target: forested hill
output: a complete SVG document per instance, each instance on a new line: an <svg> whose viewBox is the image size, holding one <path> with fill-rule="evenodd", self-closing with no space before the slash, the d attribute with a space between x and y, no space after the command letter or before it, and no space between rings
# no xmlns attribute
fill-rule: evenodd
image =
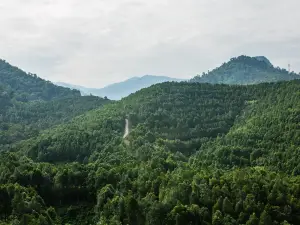
<svg viewBox="0 0 300 225"><path fill-rule="evenodd" d="M79 91L69 89L57 86L34 75L26 73L18 68L14 67L0 59L0 148L8 147L15 142L29 138L38 135L40 131L71 120L72 118L92 109L98 108L105 104L110 102L109 100L92 96L81 96Z"/></svg>
<svg viewBox="0 0 300 225"><path fill-rule="evenodd" d="M240 56L236 58L232 58L229 62L225 63L219 67L207 73L203 73L201 76L199 75L192 79L191 82L210 83L215 84L219 83L228 84L240 84L244 85L249 84L254 84L267 82L290 81L288 80L300 79L300 75L293 72L291 73L284 69L278 67L274 67L266 57L258 57Z"/></svg>
<svg viewBox="0 0 300 225"><path fill-rule="evenodd" d="M202 146L202 151L197 152L197 157L209 164L214 164L218 163L221 168L239 166L239 167L256 166L265 166L271 168L276 171L283 171L289 174L300 175L299 157L300 153L300 87L300 81L292 81L294 82L275 83L271 92L266 97L253 101L248 102L248 105L241 115L237 118L234 125L227 134L211 142L206 143L206 146Z"/></svg>
<svg viewBox="0 0 300 225"><path fill-rule="evenodd" d="M105 104L110 103L110 100L108 100L93 96L76 96L72 97L66 97L57 99L50 101L42 101L22 103L23 102L13 102L0 110L0 151L3 146L9 147L9 145L28 138L38 135L41 131L59 124L63 124L80 115L90 110L101 107ZM10 102L10 98L6 98L7 102ZM6 103L0 101L1 106Z"/></svg>
<svg viewBox="0 0 300 225"><path fill-rule="evenodd" d="M245 106L245 102L253 99L255 95L264 94L259 91L256 94L251 88L236 87L228 88L228 86L222 85L213 86L208 84L178 83L163 83L140 91L131 95L123 100L107 106L99 110L92 111L75 119L70 123L49 131L35 139L26 141L24 151L27 151L29 156L35 160L47 162L67 162L79 160L80 162L104 148L114 139L118 139L123 136L125 121L125 117L129 119L132 129L132 133L129 139L133 144L138 146L147 140L152 141L160 140L172 151L181 151L183 154L188 155L196 151L199 146L209 138L213 138L226 133L234 123L235 118Z"/></svg>
<svg viewBox="0 0 300 225"><path fill-rule="evenodd" d="M3 92L18 101L25 102L37 100L43 100L47 101L63 97L72 96L80 96L80 92L76 90L72 90L68 88L57 86L50 82L44 80L40 78L34 74L27 73L16 67L11 65L3 60L0 60L0 86L2 90L0 94L4 95Z"/></svg>
<svg viewBox="0 0 300 225"><path fill-rule="evenodd" d="M277 225L300 224L300 182L298 161L299 143L300 81L285 82L240 86L218 85L193 83L165 83L152 86L129 96L121 101L106 105L101 109L96 109L74 119L70 122L44 132L38 136L15 145L10 152L0 154L0 196L0 220L10 224L13 220L17 224L87 224L180 225L192 224L203 225ZM124 141L125 118L129 120L130 132Z"/></svg>

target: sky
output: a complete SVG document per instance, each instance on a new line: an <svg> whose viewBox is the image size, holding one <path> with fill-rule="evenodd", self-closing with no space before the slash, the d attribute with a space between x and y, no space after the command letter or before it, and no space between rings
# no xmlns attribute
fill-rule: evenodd
<svg viewBox="0 0 300 225"><path fill-rule="evenodd" d="M141 76L146 74L161 75L180 78L190 78L214 68L233 57L241 55L259 56L264 54L274 65L286 68L290 62L293 71L300 72L300 31L299 27L300 15L299 11L300 5L300 0L169 0L19 0L0 0L0 57L26 71L34 73L41 77L55 82L60 81L90 87L100 87L127 79L134 76Z"/></svg>

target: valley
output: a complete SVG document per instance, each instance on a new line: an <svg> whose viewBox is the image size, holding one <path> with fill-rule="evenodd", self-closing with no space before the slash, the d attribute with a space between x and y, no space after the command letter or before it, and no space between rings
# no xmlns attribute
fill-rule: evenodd
<svg viewBox="0 0 300 225"><path fill-rule="evenodd" d="M186 82L163 82L144 88L117 101L93 96L81 96L79 91L57 86L38 77L24 72L2 61L0 75L0 225L30 224L115 225L119 224L142 225L184 225L188 224L211 225L277 225L300 224L300 169L299 165L300 141L300 81L298 75L275 67L266 59L242 56L233 59L210 73Z"/></svg>

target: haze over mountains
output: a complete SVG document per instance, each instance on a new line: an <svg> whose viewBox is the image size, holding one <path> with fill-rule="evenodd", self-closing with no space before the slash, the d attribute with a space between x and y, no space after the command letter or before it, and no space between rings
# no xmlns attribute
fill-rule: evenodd
<svg viewBox="0 0 300 225"><path fill-rule="evenodd" d="M81 96L79 91L57 86L32 74L28 74L0 60L0 225L42 224L47 225L118 225L122 224L139 225L274 225L300 224L300 84L299 75L275 67L264 57L255 58L240 55L202 77L196 77L189 82L163 82L140 90L116 102L93 96ZM130 94L140 81L136 78L128 81L132 84ZM116 89L125 85L116 83ZM222 83L251 85L227 85Z"/></svg>
<svg viewBox="0 0 300 225"><path fill-rule="evenodd" d="M275 82L279 81L299 79L300 75L278 67L274 67L270 61L264 56L253 57L245 56L238 56L240 57L233 58L219 67L207 73L203 73L190 80L190 82L211 83L215 84L219 83L228 84L240 84L244 85L251 84L255 84L267 82ZM149 87L154 84L166 82L175 82L186 81L183 79L179 79L162 76L145 75L141 77L134 77L123 82L116 83L100 89L94 88L89 88L81 86L58 82L55 84L65 87L80 90L82 95L87 95L91 94L96 96L105 97L114 100L119 100L143 88Z"/></svg>
<svg viewBox="0 0 300 225"><path fill-rule="evenodd" d="M78 90L80 90L83 95L87 95L91 94L96 96L105 97L106 97L112 100L119 100L124 97L128 96L128 95L137 91L143 88L149 87L152 85L159 83L168 82L172 82L172 81L176 82L183 81L183 79L179 79L163 76L144 75L146 76L138 77L134 77L122 82L112 84L103 88L98 89L96 88L87 88L85 87L58 82L55 84L62 86L70 88L74 88Z"/></svg>

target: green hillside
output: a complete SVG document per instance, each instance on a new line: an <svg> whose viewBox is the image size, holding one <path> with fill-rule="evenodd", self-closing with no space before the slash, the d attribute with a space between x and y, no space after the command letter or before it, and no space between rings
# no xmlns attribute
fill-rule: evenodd
<svg viewBox="0 0 300 225"><path fill-rule="evenodd" d="M50 82L44 80L40 78L35 74L27 73L16 67L11 65L4 60L0 60L0 87L9 95L14 99L18 101L25 102L39 100L44 100L48 101L57 98L70 96L74 97L75 96L80 96L80 92L76 90L72 90L68 88L64 88L59 86L57 86Z"/></svg>
<svg viewBox="0 0 300 225"><path fill-rule="evenodd" d="M243 86L235 86L192 83L164 83L147 88L129 96L121 101L106 105L101 109L93 110L72 120L16 145L8 152L2 152L0 160L0 198L0 220L4 223L27 224L142 224L183 225L188 224L225 225L295 224L300 224L300 180L298 175L299 127L299 99L300 81L285 82ZM129 136L123 139L125 119L129 119L130 129Z"/></svg>
<svg viewBox="0 0 300 225"><path fill-rule="evenodd" d="M225 166L237 166L241 167L250 166L267 166L276 171L282 171L289 174L300 175L299 157L300 153L300 91L299 86L300 82L278 83L270 93L266 97L250 103L236 121L235 124L225 136L211 142L206 145L208 146L203 147L203 151L199 151L199 159L207 158L211 164L219 163L221 168Z"/></svg>
<svg viewBox="0 0 300 225"><path fill-rule="evenodd" d="M31 102L25 103L19 102L15 102L2 113L0 119L0 146L3 145L7 146L21 140L36 136L43 130L70 121L71 119L88 111L102 106L111 101L92 96L78 96L76 97L66 97L46 102Z"/></svg>
<svg viewBox="0 0 300 225"><path fill-rule="evenodd" d="M258 57L240 56L236 58L232 58L229 62L225 63L219 67L207 73L197 76L190 81L193 82L208 83L217 84L221 83L226 84L239 84L243 85L250 84L257 84L259 83L270 82L287 81L296 79L300 79L300 75L293 72L290 73L286 70L278 67L274 67L265 57Z"/></svg>
<svg viewBox="0 0 300 225"><path fill-rule="evenodd" d="M24 145L24 151L27 151L29 156L35 160L47 162L69 161L73 161L77 158L83 159L94 153L100 152L115 139L120 139L124 130L125 120L128 116L132 129L132 133L128 140L136 147L143 145L145 141L154 142L156 141L165 146L171 151L180 151L185 155L189 155L196 151L207 140L218 136L227 133L230 128L233 124L236 117L245 106L247 101L253 100L256 95L264 94L258 90L255 94L254 89L238 86L229 88L225 85L219 85L215 86L207 84L177 83L164 83L143 90L119 102L106 106L99 110L93 111L77 118L67 125L63 125L48 131L37 138L26 141L26 145Z"/></svg>
<svg viewBox="0 0 300 225"><path fill-rule="evenodd" d="M99 107L111 101L92 96L81 96L79 91L75 91L70 89L57 86L34 75L25 73L24 71L12 66L4 61L0 60L0 148L9 148L12 143L39 135L40 131L65 122L69 121L73 118L85 112Z"/></svg>

